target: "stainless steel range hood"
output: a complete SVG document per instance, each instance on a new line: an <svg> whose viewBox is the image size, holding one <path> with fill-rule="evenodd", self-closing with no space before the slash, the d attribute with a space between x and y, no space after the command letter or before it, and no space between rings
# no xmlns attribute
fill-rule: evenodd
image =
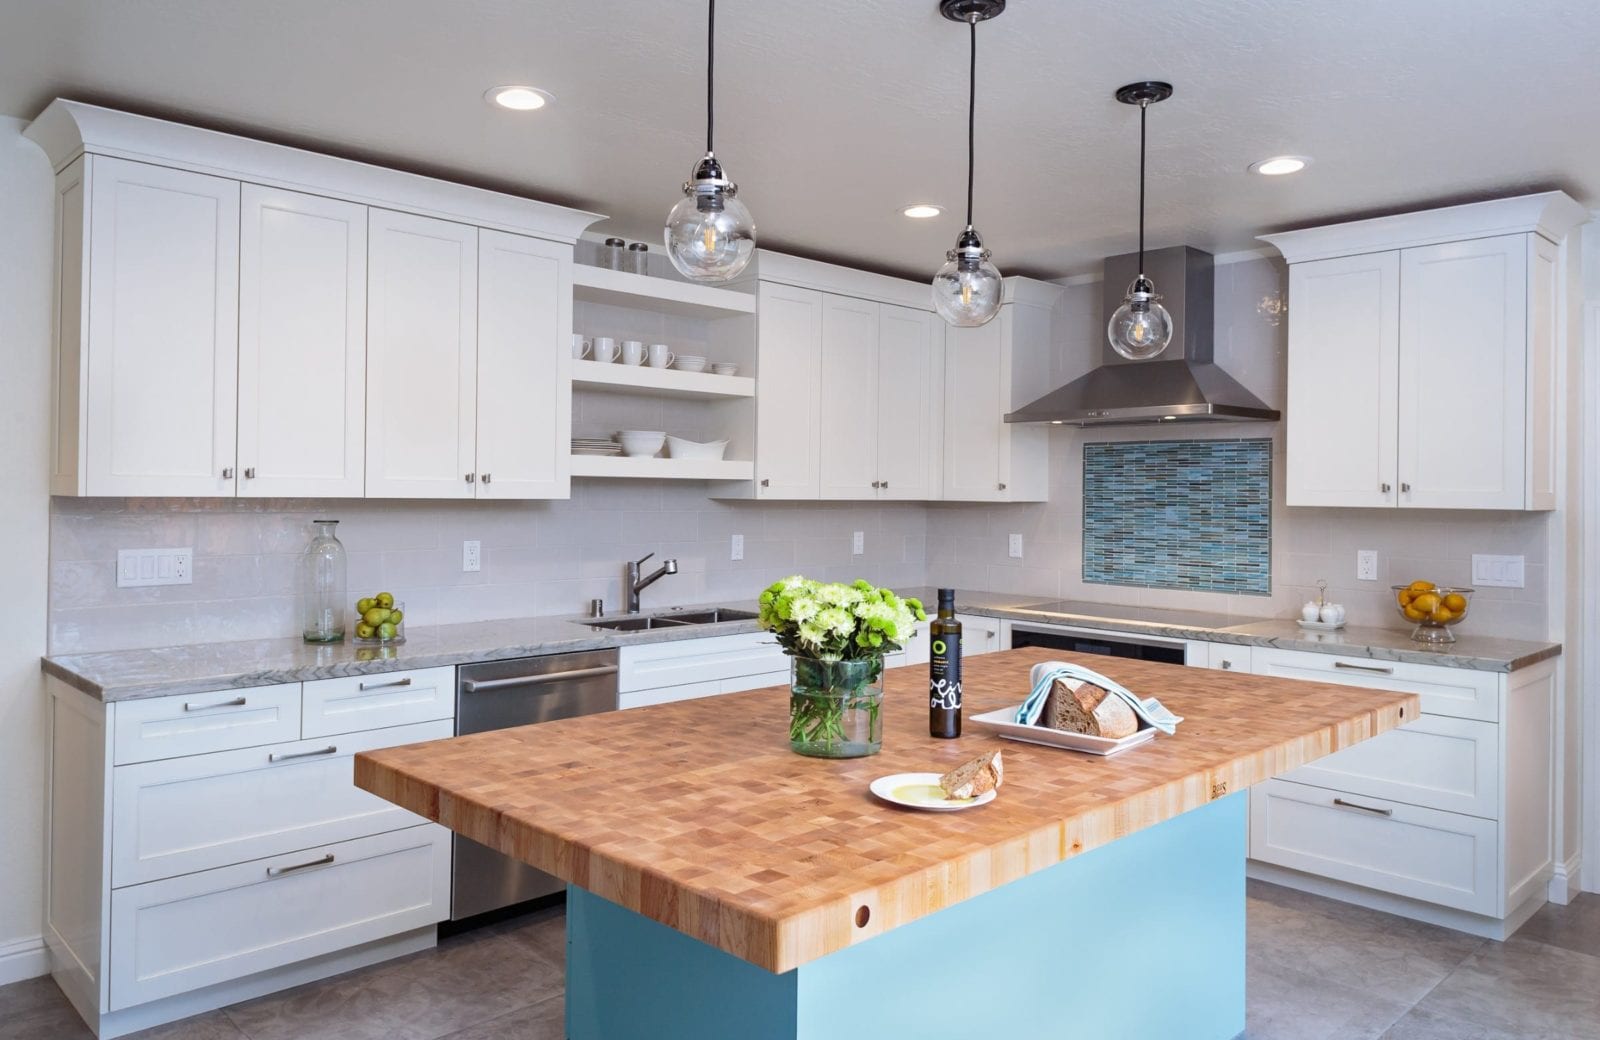
<svg viewBox="0 0 1600 1040"><path fill-rule="evenodd" d="M1277 421L1281 416L1213 362L1213 312L1214 272L1211 254L1181 245L1147 253L1145 266L1173 317L1175 334L1167 350L1153 360L1134 362L1115 354L1101 331L1102 366L1004 417L1007 423L1044 422L1088 426L1199 422ZM1136 253L1106 259L1101 326L1121 303L1129 283L1138 274Z"/></svg>

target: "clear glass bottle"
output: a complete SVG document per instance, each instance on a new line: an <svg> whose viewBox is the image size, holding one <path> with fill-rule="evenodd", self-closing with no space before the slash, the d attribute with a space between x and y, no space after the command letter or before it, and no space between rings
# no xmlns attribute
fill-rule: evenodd
<svg viewBox="0 0 1600 1040"><path fill-rule="evenodd" d="M310 643L333 643L343 641L345 633L344 617L347 609L347 553L336 534L337 520L313 520L314 534L300 561L299 584L303 638Z"/></svg>

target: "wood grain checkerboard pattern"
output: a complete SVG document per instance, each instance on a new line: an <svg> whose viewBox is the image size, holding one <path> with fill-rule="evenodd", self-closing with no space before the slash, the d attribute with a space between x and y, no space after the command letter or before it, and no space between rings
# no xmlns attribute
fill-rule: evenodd
<svg viewBox="0 0 1600 1040"><path fill-rule="evenodd" d="M456 831L771 971L780 973L1396 727L1421 714L1416 695L1030 649L973 657L964 662L966 716L1018 704L1027 694L1029 668L1043 659L1079 660L1186 716L1177 733L1108 759L998 739L970 726L955 742L929 738L926 723L927 669L914 665L886 673L884 751L870 758L841 761L807 759L787 749L788 688L775 688L555 722L359 754L354 767L357 785ZM867 791L870 780L889 773L947 769L993 746L1005 749L1005 782L995 802L961 813L923 813L882 804Z"/></svg>

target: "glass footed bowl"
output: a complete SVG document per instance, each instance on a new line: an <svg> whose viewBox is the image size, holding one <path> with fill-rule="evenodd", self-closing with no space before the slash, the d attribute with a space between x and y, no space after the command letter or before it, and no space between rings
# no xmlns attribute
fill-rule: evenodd
<svg viewBox="0 0 1600 1040"><path fill-rule="evenodd" d="M1436 587L1426 590L1415 590L1409 585L1391 586L1395 594L1397 608L1402 617L1416 626L1412 635L1413 640L1426 643L1451 643L1456 640L1450 629L1466 617L1474 589L1465 587Z"/></svg>

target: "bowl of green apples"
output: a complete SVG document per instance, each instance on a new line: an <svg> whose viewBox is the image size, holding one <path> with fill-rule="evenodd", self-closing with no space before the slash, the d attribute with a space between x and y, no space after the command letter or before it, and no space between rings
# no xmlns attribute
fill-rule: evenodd
<svg viewBox="0 0 1600 1040"><path fill-rule="evenodd" d="M357 643L393 645L404 642L404 604L397 602L390 592L381 592L373 596L360 599L355 604L356 617L354 638Z"/></svg>

